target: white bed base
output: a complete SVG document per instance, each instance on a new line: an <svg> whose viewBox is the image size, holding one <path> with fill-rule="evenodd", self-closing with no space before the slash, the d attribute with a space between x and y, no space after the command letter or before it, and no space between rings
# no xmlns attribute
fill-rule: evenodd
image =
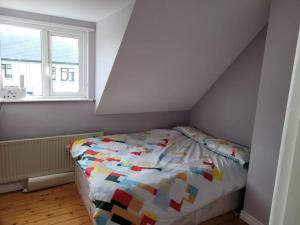
<svg viewBox="0 0 300 225"><path fill-rule="evenodd" d="M176 222L172 225L198 225L202 222L218 216L234 210L240 208L242 203L243 194L243 190L239 190L228 195L224 196L213 202L207 205L200 208L194 212L189 214ZM88 182L78 164L79 163L75 163L75 182L77 186L79 192L93 224L96 225L94 218L93 220L93 215L95 210L95 206L89 199L89 187Z"/></svg>

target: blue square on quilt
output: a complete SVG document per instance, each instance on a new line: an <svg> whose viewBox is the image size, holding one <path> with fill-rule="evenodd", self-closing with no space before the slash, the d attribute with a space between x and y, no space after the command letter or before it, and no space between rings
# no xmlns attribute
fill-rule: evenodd
<svg viewBox="0 0 300 225"><path fill-rule="evenodd" d="M160 190L159 189L155 197L154 198L152 203L162 209L167 210L169 206L171 200L168 196L168 194Z"/></svg>
<svg viewBox="0 0 300 225"><path fill-rule="evenodd" d="M191 194L192 196L196 196L198 192L198 189L195 187L189 184L187 188L187 192Z"/></svg>
<svg viewBox="0 0 300 225"><path fill-rule="evenodd" d="M86 169L92 161L88 159L86 159L78 161L81 167L81 168Z"/></svg>
<svg viewBox="0 0 300 225"><path fill-rule="evenodd" d="M191 166L190 169L190 170L192 173L202 175L205 171L205 169L204 168L200 168Z"/></svg>
<svg viewBox="0 0 300 225"><path fill-rule="evenodd" d="M107 223L108 218L105 216L99 216L96 220L96 224L99 225L106 225Z"/></svg>
<svg viewBox="0 0 300 225"><path fill-rule="evenodd" d="M107 176L105 180L117 183L120 183L119 178L118 176L114 176L111 175Z"/></svg>
<svg viewBox="0 0 300 225"><path fill-rule="evenodd" d="M124 188L128 189L134 187L139 186L139 182L133 181L126 178L122 179L120 182L120 186L122 186Z"/></svg>
<svg viewBox="0 0 300 225"><path fill-rule="evenodd" d="M93 149L97 151L98 152L102 150L104 150L106 149L100 146L96 146L98 145L94 146L93 145Z"/></svg>

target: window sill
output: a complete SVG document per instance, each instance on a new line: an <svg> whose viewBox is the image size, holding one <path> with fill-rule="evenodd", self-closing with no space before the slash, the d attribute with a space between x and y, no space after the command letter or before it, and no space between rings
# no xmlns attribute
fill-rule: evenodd
<svg viewBox="0 0 300 225"><path fill-rule="evenodd" d="M36 98L26 97L28 98L18 99L6 99L0 98L0 103L22 103L39 102L91 102L95 101L94 99L86 98Z"/></svg>

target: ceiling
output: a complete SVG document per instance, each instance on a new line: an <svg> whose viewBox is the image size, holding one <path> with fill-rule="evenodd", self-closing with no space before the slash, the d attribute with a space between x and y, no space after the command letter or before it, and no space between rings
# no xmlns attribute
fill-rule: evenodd
<svg viewBox="0 0 300 225"><path fill-rule="evenodd" d="M102 95L95 98L101 98L97 107L97 113L104 114L131 113L190 110L194 105L234 61L266 24L268 19L269 0L150 0L137 0L123 39Z"/></svg>
<svg viewBox="0 0 300 225"><path fill-rule="evenodd" d="M120 9L130 2L132 0L0 0L0 7L8 8L18 10L26 11L30 12L62 17L74 19L87 21L96 22Z"/></svg>

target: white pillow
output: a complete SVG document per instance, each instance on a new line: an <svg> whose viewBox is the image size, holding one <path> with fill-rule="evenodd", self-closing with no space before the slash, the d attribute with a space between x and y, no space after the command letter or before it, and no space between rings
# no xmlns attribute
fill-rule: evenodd
<svg viewBox="0 0 300 225"><path fill-rule="evenodd" d="M238 162L242 165L243 165L249 162L250 156L250 149L246 147L221 139L206 139L205 142L207 149L231 159Z"/></svg>
<svg viewBox="0 0 300 225"><path fill-rule="evenodd" d="M173 129L180 132L186 136L194 140L195 141L199 142L201 144L205 144L205 139L212 138L212 137L199 130L198 129L187 126L176 126L178 127L174 127Z"/></svg>

